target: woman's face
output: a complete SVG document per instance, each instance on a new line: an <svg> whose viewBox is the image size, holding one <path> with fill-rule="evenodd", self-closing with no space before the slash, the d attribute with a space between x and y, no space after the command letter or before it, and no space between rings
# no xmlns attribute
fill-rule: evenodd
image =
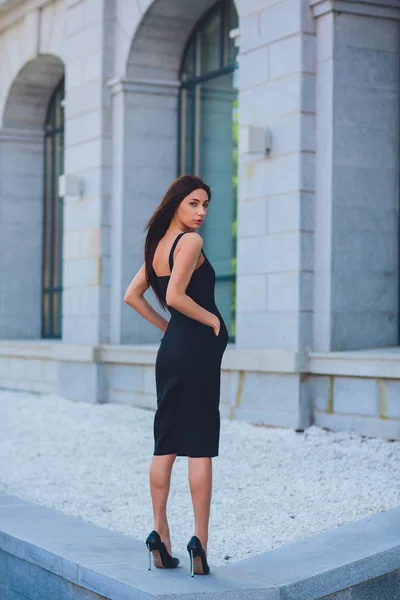
<svg viewBox="0 0 400 600"><path fill-rule="evenodd" d="M200 188L200 189L195 190L186 196L179 205L176 211L176 216L180 224L195 231L199 229L206 216L209 203L209 199L206 191Z"/></svg>

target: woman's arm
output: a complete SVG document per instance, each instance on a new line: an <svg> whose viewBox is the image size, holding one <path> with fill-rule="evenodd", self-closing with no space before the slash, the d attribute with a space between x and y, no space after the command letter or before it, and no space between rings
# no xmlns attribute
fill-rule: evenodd
<svg viewBox="0 0 400 600"><path fill-rule="evenodd" d="M196 232L188 233L179 240L177 252L174 261L173 268L166 293L166 299L167 305L174 308L189 317L213 328L219 329L220 323L218 317L213 313L202 307L186 294L186 290L197 263L203 244L203 238Z"/></svg>
<svg viewBox="0 0 400 600"><path fill-rule="evenodd" d="M124 296L124 302L130 306L144 318L164 332L168 325L168 321L165 319L155 311L143 296L149 286L145 272L145 265L144 263L129 285Z"/></svg>

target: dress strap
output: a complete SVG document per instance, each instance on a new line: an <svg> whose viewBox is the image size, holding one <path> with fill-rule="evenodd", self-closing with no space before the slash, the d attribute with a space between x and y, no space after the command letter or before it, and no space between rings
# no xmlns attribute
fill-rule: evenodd
<svg viewBox="0 0 400 600"><path fill-rule="evenodd" d="M169 266L172 273L173 263L173 254L177 244L179 240L186 232L181 232L183 233L178 234L172 246L169 256Z"/></svg>

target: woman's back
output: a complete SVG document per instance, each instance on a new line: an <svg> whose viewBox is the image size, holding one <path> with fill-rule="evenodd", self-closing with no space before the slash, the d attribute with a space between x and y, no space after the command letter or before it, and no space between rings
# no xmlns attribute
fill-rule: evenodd
<svg viewBox="0 0 400 600"><path fill-rule="evenodd" d="M155 274L162 276L169 275L171 274L170 261L170 256L173 245L175 251L177 244L174 245L175 241L179 242L179 238L183 237L174 231L170 233L167 232L159 242L155 251L152 264ZM196 268L199 267L203 260L200 256Z"/></svg>
<svg viewBox="0 0 400 600"><path fill-rule="evenodd" d="M202 307L218 315L221 321L222 318L216 306L214 293L215 289L215 271L211 264L202 250L203 259L199 266L199 260L193 272L185 293L198 303ZM156 250L155 255L160 248L158 259L159 269L155 269L158 283L161 288L164 300L166 301L166 294L173 266L174 255L178 242L185 233L180 233L175 238L168 253L168 268L164 267L162 272L167 273L169 268L169 274L157 275L160 272L165 259L167 244L171 242L169 238L160 249L161 240ZM171 315L188 318L180 313L172 307L168 307ZM189 318L194 323L198 323L204 327L209 327ZM153 260L153 269L155 264Z"/></svg>

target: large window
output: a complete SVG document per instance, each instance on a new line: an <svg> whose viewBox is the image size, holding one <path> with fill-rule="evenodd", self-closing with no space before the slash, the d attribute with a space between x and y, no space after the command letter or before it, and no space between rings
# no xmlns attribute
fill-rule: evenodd
<svg viewBox="0 0 400 600"><path fill-rule="evenodd" d="M198 175L211 187L213 195L206 220L201 229L205 251L216 271L216 301L230 333L230 342L235 339L237 186L238 101L237 96L237 49L228 32L238 26L238 18L233 2L229 0L223 0L216 3L198 24L188 42L183 58L180 76L181 81L179 131L179 174L189 173Z"/></svg>
<svg viewBox="0 0 400 600"><path fill-rule="evenodd" d="M43 247L43 284L42 307L42 336L48 338L61 338L62 260L62 202L58 194L58 178L64 171L64 114L62 102L64 98L64 79L58 86L50 101L45 124L44 191Z"/></svg>

